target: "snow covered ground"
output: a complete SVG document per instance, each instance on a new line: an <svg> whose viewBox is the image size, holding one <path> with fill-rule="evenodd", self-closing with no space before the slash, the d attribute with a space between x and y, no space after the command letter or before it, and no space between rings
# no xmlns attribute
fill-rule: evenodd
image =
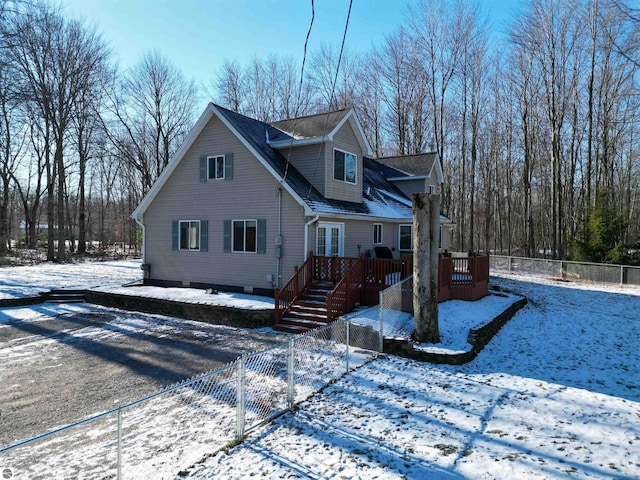
<svg viewBox="0 0 640 480"><path fill-rule="evenodd" d="M141 260L124 260L122 261L92 262L70 263L66 264L46 263L31 266L9 267L0 267L0 299L6 299L36 296L44 291L62 288L72 288L85 289L97 286L112 285L121 285L142 279Z"/></svg>
<svg viewBox="0 0 640 480"><path fill-rule="evenodd" d="M463 366L439 366L388 356L366 364L299 405L298 409L253 432L242 444L209 457L189 470L189 478L409 478L413 479L498 478L640 478L640 306L640 288L561 283L548 280L507 276L492 279L491 284L528 298L530 304L515 315L473 362ZM445 331L455 331L457 321L467 329L480 321L485 308L476 303L459 306L448 302L440 306L441 327L446 319L442 344L436 347L455 351L467 349L465 333L452 340ZM154 435L172 435L160 417L152 429ZM173 469L176 475L190 466L176 460ZM148 448L147 454L150 459L161 453ZM180 415L181 425L189 426L189 418ZM125 469L123 478L130 478L134 471ZM202 426L193 424L194 433ZM164 463L163 472L172 467Z"/></svg>
<svg viewBox="0 0 640 480"><path fill-rule="evenodd" d="M211 457L191 470L189 478L242 478L263 476L270 478L380 478L444 479L465 478L489 479L554 478L640 478L640 315L640 288L629 287L582 285L516 277L492 278L492 283L526 296L531 300L499 333L472 363L462 366L436 366L390 356L368 364L334 384L290 414L284 416L254 434L237 447Z"/></svg>
<svg viewBox="0 0 640 480"><path fill-rule="evenodd" d="M92 290L107 292L117 294L176 301L188 303L200 303L251 310L266 309L274 309L274 302L273 298L244 294L223 292L209 293L205 290L190 288L169 288L149 286L117 287L119 286L94 287Z"/></svg>

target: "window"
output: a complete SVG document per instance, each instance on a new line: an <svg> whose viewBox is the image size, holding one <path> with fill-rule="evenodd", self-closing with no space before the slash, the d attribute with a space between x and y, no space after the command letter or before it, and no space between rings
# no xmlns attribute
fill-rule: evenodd
<svg viewBox="0 0 640 480"><path fill-rule="evenodd" d="M223 251L226 253L249 253L266 254L266 219L253 219L235 220L224 220L223 225Z"/></svg>
<svg viewBox="0 0 640 480"><path fill-rule="evenodd" d="M200 221L179 221L179 250L200 250Z"/></svg>
<svg viewBox="0 0 640 480"><path fill-rule="evenodd" d="M223 155L207 157L208 166L208 170L207 179L225 179L225 157Z"/></svg>
<svg viewBox="0 0 640 480"><path fill-rule="evenodd" d="M172 222L172 251L184 250L208 252L208 220L176 220Z"/></svg>
<svg viewBox="0 0 640 480"><path fill-rule="evenodd" d="M337 180L349 183L356 183L356 155L336 149L334 149L334 179Z"/></svg>
<svg viewBox="0 0 640 480"><path fill-rule="evenodd" d="M376 245L382 244L383 242L382 237L383 239L383 225L380 223L374 223L373 226L373 244Z"/></svg>
<svg viewBox="0 0 640 480"><path fill-rule="evenodd" d="M430 195L435 195L436 193L436 186L434 185L429 185L429 191Z"/></svg>
<svg viewBox="0 0 640 480"><path fill-rule="evenodd" d="M232 220L232 252L250 252L257 253L257 220Z"/></svg>
<svg viewBox="0 0 640 480"><path fill-rule="evenodd" d="M412 237L413 237L412 233L413 225L407 224L399 226L399 251L411 251L413 247L413 241Z"/></svg>
<svg viewBox="0 0 640 480"><path fill-rule="evenodd" d="M224 155L204 156L200 157L199 173L200 181L203 182L207 182L211 180L221 180L230 181L233 177L233 153L225 153Z"/></svg>

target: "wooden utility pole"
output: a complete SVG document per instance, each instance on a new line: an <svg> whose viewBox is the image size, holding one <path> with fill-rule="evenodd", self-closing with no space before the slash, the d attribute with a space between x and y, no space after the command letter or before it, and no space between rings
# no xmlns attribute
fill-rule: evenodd
<svg viewBox="0 0 640 480"><path fill-rule="evenodd" d="M438 252L440 197L436 195L430 195L426 193L416 193L412 195L413 215L413 226L414 280L413 299L415 322L415 336L417 341L427 343L440 343L438 320Z"/></svg>

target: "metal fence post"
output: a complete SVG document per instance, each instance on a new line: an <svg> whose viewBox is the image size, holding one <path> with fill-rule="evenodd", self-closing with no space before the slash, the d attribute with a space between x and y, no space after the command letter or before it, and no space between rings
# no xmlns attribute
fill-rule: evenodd
<svg viewBox="0 0 640 480"><path fill-rule="evenodd" d="M510 256L508 256L508 271L511 275L512 271L512 257Z"/></svg>
<svg viewBox="0 0 640 480"><path fill-rule="evenodd" d="M295 380L294 376L295 354L295 350L294 339L291 339L289 343L288 367L288 371L287 375L288 379L288 394L287 399L288 407L291 408L293 407L295 400Z"/></svg>
<svg viewBox="0 0 640 480"><path fill-rule="evenodd" d="M236 439L241 440L244 434L245 414L245 396L246 392L245 365L245 356L243 355L237 359L237 371L236 412L237 416L236 423Z"/></svg>
<svg viewBox="0 0 640 480"><path fill-rule="evenodd" d="M384 317L383 310L384 306L383 304L384 298L383 291L380 291L379 294L379 352L383 354L384 344Z"/></svg>
<svg viewBox="0 0 640 480"><path fill-rule="evenodd" d="M349 353L350 333L350 320L346 320L346 353L345 357L346 363L346 373L350 372L349 371Z"/></svg>
<svg viewBox="0 0 640 480"><path fill-rule="evenodd" d="M622 264L620 267L620 284L623 285L624 283L624 267Z"/></svg>
<svg viewBox="0 0 640 480"><path fill-rule="evenodd" d="M122 408L119 408L117 415L117 476L116 479L121 480L122 476L121 477L122 454Z"/></svg>

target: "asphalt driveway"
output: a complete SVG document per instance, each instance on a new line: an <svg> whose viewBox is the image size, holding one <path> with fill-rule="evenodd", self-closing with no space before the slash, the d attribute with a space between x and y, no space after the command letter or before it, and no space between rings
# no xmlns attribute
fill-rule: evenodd
<svg viewBox="0 0 640 480"><path fill-rule="evenodd" d="M217 368L235 359L243 353L265 348L287 338L271 331L238 329L162 316L122 311L85 304L42 304L34 306L0 310L0 448L139 398L182 380Z"/></svg>

